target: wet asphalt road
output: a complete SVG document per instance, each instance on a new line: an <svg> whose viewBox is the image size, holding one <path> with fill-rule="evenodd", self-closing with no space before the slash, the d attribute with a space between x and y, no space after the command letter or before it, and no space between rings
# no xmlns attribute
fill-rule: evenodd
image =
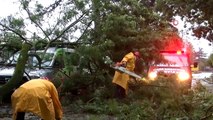
<svg viewBox="0 0 213 120"><path fill-rule="evenodd" d="M213 77L211 77L213 74L213 72L200 72L198 73L194 73L192 74L193 78L192 83L192 87L194 87L198 81L199 82L203 85L203 86L207 88L207 90L208 90L213 93Z"/></svg>

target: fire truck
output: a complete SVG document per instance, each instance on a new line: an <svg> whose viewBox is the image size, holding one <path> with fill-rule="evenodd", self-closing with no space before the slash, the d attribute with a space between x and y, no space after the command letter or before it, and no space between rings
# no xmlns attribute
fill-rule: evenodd
<svg viewBox="0 0 213 120"><path fill-rule="evenodd" d="M181 50L176 50L178 51L161 51L160 54L161 54L163 58L162 62L157 63L153 62L150 66L148 72L148 78L151 80L157 80L159 73L170 74L175 74L176 76L176 80L180 81L178 82L183 82L186 86L187 88L191 88L192 78L191 63L189 54Z"/></svg>

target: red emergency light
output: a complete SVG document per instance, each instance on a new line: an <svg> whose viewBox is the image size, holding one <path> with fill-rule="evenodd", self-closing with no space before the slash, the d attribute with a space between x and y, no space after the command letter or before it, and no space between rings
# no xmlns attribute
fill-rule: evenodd
<svg viewBox="0 0 213 120"><path fill-rule="evenodd" d="M184 51L178 50L176 51L160 51L160 53L168 53L175 54L175 53L179 55L184 53Z"/></svg>

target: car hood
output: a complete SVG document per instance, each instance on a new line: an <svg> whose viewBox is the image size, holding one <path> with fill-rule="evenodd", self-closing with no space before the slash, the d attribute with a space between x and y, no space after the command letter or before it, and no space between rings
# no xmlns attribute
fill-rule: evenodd
<svg viewBox="0 0 213 120"><path fill-rule="evenodd" d="M33 78L48 77L49 77L50 73L51 75L52 69L37 69L39 68L32 69L26 68L25 71L24 76L27 76L31 78L31 79ZM12 76L15 70L15 67L0 67L0 76Z"/></svg>
<svg viewBox="0 0 213 120"><path fill-rule="evenodd" d="M32 69L27 72L31 78L31 79L36 78L44 77L48 77L49 79L53 77L54 73L53 75L53 70L51 69Z"/></svg>
<svg viewBox="0 0 213 120"><path fill-rule="evenodd" d="M1 67L0 70L0 76L12 76L14 72L15 68L13 67Z"/></svg>

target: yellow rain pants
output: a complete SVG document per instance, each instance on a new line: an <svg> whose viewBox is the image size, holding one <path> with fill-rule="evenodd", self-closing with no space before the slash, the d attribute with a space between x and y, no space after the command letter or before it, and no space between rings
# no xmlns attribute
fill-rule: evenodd
<svg viewBox="0 0 213 120"><path fill-rule="evenodd" d="M15 90L11 97L12 102L13 114L13 120L17 120L16 119L17 112L31 112L45 120L55 120L56 118L60 120L62 119L62 109L61 104L59 100L57 91L54 85L50 81L42 79L34 79L25 83Z"/></svg>

